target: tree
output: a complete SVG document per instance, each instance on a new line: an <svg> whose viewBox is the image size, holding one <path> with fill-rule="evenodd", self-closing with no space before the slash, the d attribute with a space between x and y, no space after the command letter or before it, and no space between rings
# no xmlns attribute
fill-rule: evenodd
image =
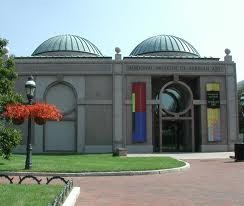
<svg viewBox="0 0 244 206"><path fill-rule="evenodd" d="M242 108L240 104L240 98L243 93L244 95L244 80L243 80L239 82L238 82L237 86L238 100L238 106L239 122L239 131L240 133L244 133L244 118L242 113L242 111L243 113Z"/></svg>
<svg viewBox="0 0 244 206"><path fill-rule="evenodd" d="M10 155L12 151L20 142L22 138L22 134L21 134L20 130L13 128L11 120L7 119L2 115L7 104L16 103L22 103L23 101L21 95L17 94L14 89L15 80L17 79L17 73L15 72L14 57L12 56L8 57L8 50L6 47L9 42L5 39L0 38L0 154L4 159L9 159Z"/></svg>

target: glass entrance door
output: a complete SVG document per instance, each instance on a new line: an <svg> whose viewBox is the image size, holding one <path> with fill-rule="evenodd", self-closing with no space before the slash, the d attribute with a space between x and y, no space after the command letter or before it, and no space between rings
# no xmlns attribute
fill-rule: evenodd
<svg viewBox="0 0 244 206"><path fill-rule="evenodd" d="M154 104L152 106L152 140L154 152L195 152L194 119L194 115L193 94L191 89L185 82L181 81L176 78L174 81L166 81L162 83L159 78L158 81L154 81L152 86L154 86L152 93L155 100ZM161 84L164 86L159 91Z"/></svg>
<svg viewBox="0 0 244 206"><path fill-rule="evenodd" d="M177 152L181 151L183 147L182 144L182 139L183 137L180 133L182 129L181 125L179 121L162 121L162 151L165 152Z"/></svg>
<svg viewBox="0 0 244 206"><path fill-rule="evenodd" d="M163 119L161 122L162 128L161 136L160 133L160 124L158 112L158 107L154 105L152 108L153 113L152 117L153 123L152 122L153 128L152 132L153 136L153 144L154 152L190 152L192 151L191 128L191 121L187 120L167 120ZM161 142L160 140L161 137Z"/></svg>

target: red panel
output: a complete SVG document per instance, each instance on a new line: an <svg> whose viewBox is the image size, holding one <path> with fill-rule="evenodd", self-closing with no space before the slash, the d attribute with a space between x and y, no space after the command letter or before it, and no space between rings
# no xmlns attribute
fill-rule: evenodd
<svg viewBox="0 0 244 206"><path fill-rule="evenodd" d="M135 82L137 83L132 83L132 93L135 93L135 112L146 112L146 83L144 82Z"/></svg>

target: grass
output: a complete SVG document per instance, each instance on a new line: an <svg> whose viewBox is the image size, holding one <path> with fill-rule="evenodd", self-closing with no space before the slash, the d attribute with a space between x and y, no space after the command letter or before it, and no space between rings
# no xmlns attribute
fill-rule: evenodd
<svg viewBox="0 0 244 206"><path fill-rule="evenodd" d="M175 159L168 157L115 157L110 154L64 154L60 155L48 154L43 154L41 155L33 155L32 162L32 171L53 172L84 172L107 171L127 171L163 169L165 169L184 166L184 163ZM12 155L10 160L5 160L0 157L0 171L24 171L25 159L25 155Z"/></svg>
<svg viewBox="0 0 244 206"><path fill-rule="evenodd" d="M45 206L52 202L57 194L62 190L63 186L61 185L23 185L1 184L0 187L0 205L17 206Z"/></svg>

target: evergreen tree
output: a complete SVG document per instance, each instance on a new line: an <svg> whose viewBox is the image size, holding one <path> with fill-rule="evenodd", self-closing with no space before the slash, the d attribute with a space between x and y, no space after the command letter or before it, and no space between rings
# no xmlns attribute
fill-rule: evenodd
<svg viewBox="0 0 244 206"><path fill-rule="evenodd" d="M22 136L21 132L18 130L12 127L13 126L11 122L11 120L5 119L3 115L2 115L4 111L4 107L8 104L13 103L22 103L22 97L14 91L14 87L15 81L17 77L17 73L15 71L14 60L13 56L8 57L8 50L6 47L8 43L9 42L5 39L0 38L0 154L3 158L8 159L9 159L11 153L14 148L20 143Z"/></svg>
<svg viewBox="0 0 244 206"><path fill-rule="evenodd" d="M244 93L244 80L243 80L237 83L238 104L238 108L239 122L239 133L244 133L244 119L243 112L244 112L242 107L240 103L240 99L241 97Z"/></svg>

